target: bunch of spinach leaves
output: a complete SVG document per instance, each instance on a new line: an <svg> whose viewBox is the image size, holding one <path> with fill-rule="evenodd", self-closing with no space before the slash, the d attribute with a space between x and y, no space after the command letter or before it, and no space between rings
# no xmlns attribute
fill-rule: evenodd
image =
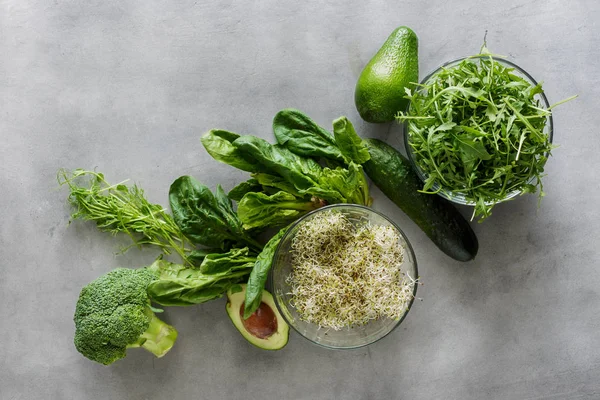
<svg viewBox="0 0 600 400"><path fill-rule="evenodd" d="M273 128L278 144L272 144L263 139L249 135L242 136L224 130L211 130L200 139L209 154L217 160L251 173L252 178L236 187L230 192L229 197L238 201L238 214L245 228L263 228L287 224L302 215L323 205L339 203L370 204L368 185L361 164L369 159L369 154L349 121L344 116L334 122L334 136L298 110L287 109L279 112L274 119ZM318 163L321 159L325 160L325 167Z"/></svg>
<svg viewBox="0 0 600 400"><path fill-rule="evenodd" d="M273 123L273 130L278 144L272 144L258 137L221 130L211 130L201 138L202 144L210 155L216 160L251 173L251 179L241 183L229 192L228 197L238 202L237 213L244 229L261 229L287 225L308 212L328 204L347 203L370 205L371 201L366 178L361 165L370 158L368 151L349 120L343 116L333 122L333 135L300 111L286 108L275 115ZM287 227L279 231L265 246L259 255L248 281L245 302L244 318L248 317L259 307L262 293L276 248Z"/></svg>
<svg viewBox="0 0 600 400"><path fill-rule="evenodd" d="M232 286L245 281L264 255L263 246L251 237L251 233L244 227L237 213L233 210L231 200L218 184L214 193L191 176L181 176L172 183L169 193L169 199L174 221L182 232L195 244L206 247L205 249L195 251L194 263L200 267L190 267L158 260L150 268L160 276L148 286L149 296L159 304L170 306L182 306L201 303L220 297Z"/></svg>

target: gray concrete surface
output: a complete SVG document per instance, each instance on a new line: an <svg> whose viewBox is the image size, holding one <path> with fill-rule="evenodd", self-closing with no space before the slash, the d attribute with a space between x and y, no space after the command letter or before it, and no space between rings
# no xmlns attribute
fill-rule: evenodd
<svg viewBox="0 0 600 400"><path fill-rule="evenodd" d="M0 399L474 399L600 399L600 307L599 206L600 46L600 3L593 0L565 1L328 1L166 1L0 0L0 320ZM354 84L361 69L397 25L411 26L420 37L420 63L422 75L446 60L477 52L487 29L489 49L507 55L543 82L551 103L576 93L581 97L555 110L557 149L547 166L546 197L538 211L533 195L497 207L489 221L473 225L481 242L477 260L463 265L444 256L408 218L374 188L375 206L403 226L415 247L423 282L418 301L402 326L387 338L369 347L353 351L328 351L314 346L293 333L285 350L271 353L254 348L239 335L225 314L224 299L185 309L169 308L163 316L178 328L181 337L171 353L159 360L140 350L108 368L81 357L73 347L73 311L81 286L116 266L138 267L149 263L157 253L147 250L114 255L126 240L105 235L86 223L69 224L66 191L57 189L56 174L58 168L98 168L112 181L131 178L143 186L152 201L167 204L168 185L181 174L191 174L212 187L220 182L227 190L246 176L208 158L198 140L203 131L218 127L271 139L270 120L281 107L297 107L327 127L333 118L347 114L362 135L385 138L397 146L401 143L399 126L361 123L353 103Z"/></svg>

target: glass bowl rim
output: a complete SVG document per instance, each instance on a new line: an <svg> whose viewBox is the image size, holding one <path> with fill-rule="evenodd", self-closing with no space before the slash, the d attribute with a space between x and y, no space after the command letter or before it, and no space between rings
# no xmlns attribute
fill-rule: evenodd
<svg viewBox="0 0 600 400"><path fill-rule="evenodd" d="M534 77L518 65L504 57L493 55L480 54L480 55L467 56L454 59L443 63L426 75L419 83L424 84L442 69L466 60L486 59L491 58L499 63L508 65L516 70L521 74L535 86L539 83ZM413 169L421 181L425 182L427 175L417 164L409 143L408 127L408 123L402 123L403 140L407 156ZM436 194L454 203L469 206L475 206L474 202L465 200L464 196L455 194L447 190L439 190ZM554 135L554 131L553 114L548 115L548 122L547 126L550 143L553 143ZM497 202L491 201L484 204L491 205L510 200L523 193L516 190L507 194L505 198ZM548 110L550 104L544 90L539 95L544 106ZM405 109L405 114L409 112L412 103L410 100ZM529 181L529 183L534 181L536 177L532 177Z"/></svg>
<svg viewBox="0 0 600 400"><path fill-rule="evenodd" d="M349 203L337 203L321 207L311 211L290 224L286 232L282 237L275 250L272 263L274 263L284 241L291 233L294 228L310 216L329 209L333 209L343 207L362 209L370 213L377 214L393 226L398 232L406 244L405 251L408 251L413 262L416 277L413 279L419 279L418 264L414 251L411 244L406 235L394 221L382 213L372 208L367 206ZM272 264L269 275L269 281L273 292L274 302L279 313L287 324L299 335L312 343L324 348L335 350L349 350L364 347L377 342L387 336L397 328L405 319L412 307L417 293L418 282L415 282L412 293L412 297L407 306L405 311L401 317L393 326L390 330L375 340L361 344L349 346L337 346L324 344L307 337L299 331L293 323L289 321L279 302L275 289L273 276L275 273L275 266Z"/></svg>

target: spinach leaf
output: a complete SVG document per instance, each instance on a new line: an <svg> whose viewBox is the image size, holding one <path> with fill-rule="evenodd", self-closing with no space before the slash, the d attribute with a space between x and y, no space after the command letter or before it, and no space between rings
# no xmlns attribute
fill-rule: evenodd
<svg viewBox="0 0 600 400"><path fill-rule="evenodd" d="M216 160L248 172L256 172L260 171L260 167L250 160L246 160L236 147L232 143L241 136L230 131L212 129L201 137L201 142L209 154Z"/></svg>
<svg viewBox="0 0 600 400"><path fill-rule="evenodd" d="M241 243L257 250L261 248L260 244L253 239L243 230L241 222L233 210L230 201L219 185L215 195L206 187L190 176L182 176L173 182L169 191L169 199L174 219L179 228L191 241L204 246L224 249L235 243Z"/></svg>
<svg viewBox="0 0 600 400"><path fill-rule="evenodd" d="M197 249L190 252L187 256L188 262L189 260L191 264L195 266L200 266L204 260L206 256L213 253L217 253L223 250L219 249L209 248L207 249Z"/></svg>
<svg viewBox="0 0 600 400"><path fill-rule="evenodd" d="M284 191L280 191L272 195L268 195L260 192L251 192L246 194L238 204L238 215L245 229L260 228L287 224L309 211L318 208L322 203L300 199L291 194Z"/></svg>
<svg viewBox="0 0 600 400"><path fill-rule="evenodd" d="M147 289L148 295L154 302L166 306L186 306L201 303L221 297L230 287L244 281L250 272L253 262L244 263L245 267L227 269L215 274L203 274L199 268L190 268L179 264L175 264L159 259L147 268L158 274L158 279L150 283Z"/></svg>
<svg viewBox="0 0 600 400"><path fill-rule="evenodd" d="M249 192L258 192L262 191L262 186L257 179L252 178L235 186L230 192L226 195L232 200L239 202L244 195Z"/></svg>
<svg viewBox="0 0 600 400"><path fill-rule="evenodd" d="M368 184L363 171L362 166L358 165L351 161L346 169L339 167L334 169L324 168L318 187L321 190L326 190L338 193L340 202L364 205L371 205L371 200L369 193ZM322 192L323 198L327 198Z"/></svg>
<svg viewBox="0 0 600 400"><path fill-rule="evenodd" d="M289 226L282 229L274 236L267 243L258 256L247 283L245 298L245 305L243 318L246 319L250 317L259 307L262 299L262 295L272 263L275 251L281 240L289 228Z"/></svg>
<svg viewBox="0 0 600 400"><path fill-rule="evenodd" d="M295 187L294 185L281 178L283 177L262 173L257 173L252 175L262 186L264 191L265 187L274 188L287 192L297 197L303 197L300 193Z"/></svg>
<svg viewBox="0 0 600 400"><path fill-rule="evenodd" d="M200 267L200 272L204 274L211 275L244 269L252 268L256 259L256 255L251 255L250 251L248 247L242 248L235 248L225 253L217 253L207 254Z"/></svg>
<svg viewBox="0 0 600 400"><path fill-rule="evenodd" d="M279 145L272 145L263 139L253 136L245 135L247 136L241 136L232 143L244 156L254 160L265 168L271 175L279 175L294 186L298 190L310 188L315 185L321 172L321 167L317 162L310 158L306 158L296 155L286 148Z"/></svg>
<svg viewBox="0 0 600 400"><path fill-rule="evenodd" d="M356 132L351 122L345 117L341 117L333 121L333 126L335 141L337 146L343 155L347 164L351 161L359 165L364 163L370 159L370 155L366 146L363 141Z"/></svg>
<svg viewBox="0 0 600 400"><path fill-rule="evenodd" d="M297 155L308 157L321 157L341 162L345 161L343 156L330 133L318 125L311 119L300 111L293 109L285 109L278 112L273 119L273 131L278 144L284 146Z"/></svg>

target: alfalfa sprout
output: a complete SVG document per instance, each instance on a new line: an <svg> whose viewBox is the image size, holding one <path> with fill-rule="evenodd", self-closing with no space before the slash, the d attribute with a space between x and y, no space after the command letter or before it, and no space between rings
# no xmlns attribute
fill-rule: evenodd
<svg viewBox="0 0 600 400"><path fill-rule="evenodd" d="M397 231L391 226L365 224L356 226L340 212L329 210L320 213L300 226L292 241L292 273L287 277L287 282L291 287L291 305L295 307L302 320L335 330L365 324L372 320L382 318L401 319L413 298L413 290L417 277L408 276L401 268L405 257L402 239Z"/></svg>

